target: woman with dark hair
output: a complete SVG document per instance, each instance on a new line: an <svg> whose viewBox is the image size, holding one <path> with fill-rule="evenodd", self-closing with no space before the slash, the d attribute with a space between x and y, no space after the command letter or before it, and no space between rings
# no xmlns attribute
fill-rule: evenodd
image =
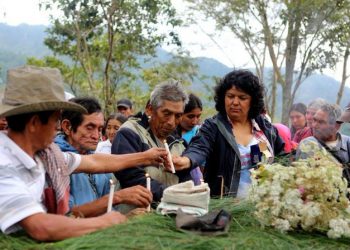
<svg viewBox="0 0 350 250"><path fill-rule="evenodd" d="M291 137L294 138L295 134L298 130L303 129L306 127L306 112L307 108L305 104L301 103L296 103L292 105L290 110L289 112L289 116L291 123L290 132L291 130Z"/></svg>
<svg viewBox="0 0 350 250"><path fill-rule="evenodd" d="M103 129L107 138L105 141L103 141L99 142L95 151L97 153L106 153L110 154L111 152L111 147L116 134L122 124L127 121L127 117L120 113L115 113L117 114L110 115L107 119L105 123L105 125Z"/></svg>
<svg viewBox="0 0 350 250"><path fill-rule="evenodd" d="M182 116L180 123L177 128L177 131L186 142L187 146L191 140L197 133L199 129L200 117L202 113L202 103L200 99L195 95L191 93L188 97L189 98L188 102L185 106L184 113ZM196 186L200 184L203 177L200 167L196 167L195 169L191 170L190 175Z"/></svg>
<svg viewBox="0 0 350 250"><path fill-rule="evenodd" d="M173 157L174 163L177 169L194 168L204 164L204 180L209 184L211 191L211 195L216 196L224 194L235 197L245 197L251 181L249 169L255 166L259 162L262 153L271 163L273 156L283 151L284 143L278 135L277 130L266 119L262 114L264 107L264 88L257 77L249 71L245 70L234 70L226 75L215 87L215 106L218 113L213 117L206 120L181 157Z"/></svg>
<svg viewBox="0 0 350 250"><path fill-rule="evenodd" d="M202 103L200 99L195 95L191 93L189 96L189 100L185 107L183 116L180 123L178 127L178 131L184 140L189 144L193 136L197 134L199 128L200 118L200 117L202 113Z"/></svg>

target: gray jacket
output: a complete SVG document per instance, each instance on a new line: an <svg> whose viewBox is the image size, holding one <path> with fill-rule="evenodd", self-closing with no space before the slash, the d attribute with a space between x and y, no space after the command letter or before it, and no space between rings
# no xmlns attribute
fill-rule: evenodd
<svg viewBox="0 0 350 250"><path fill-rule="evenodd" d="M296 153L296 159L305 159L311 156L312 152L302 152L300 149L302 145L305 145L311 142L316 142L319 146L321 148L325 148L338 162L342 164L344 168L343 172L343 176L347 179L348 183L350 183L350 170L349 172L350 158L349 154L350 152L350 137L339 133L337 133L338 142L336 146L332 148L327 147L324 143L319 141L314 137L313 136L303 139L300 143Z"/></svg>

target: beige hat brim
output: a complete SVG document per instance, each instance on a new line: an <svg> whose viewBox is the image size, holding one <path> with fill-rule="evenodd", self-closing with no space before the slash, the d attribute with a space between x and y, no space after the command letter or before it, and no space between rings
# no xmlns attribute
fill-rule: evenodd
<svg viewBox="0 0 350 250"><path fill-rule="evenodd" d="M22 105L14 106L12 105L0 104L0 116L6 117L11 116L22 114L37 112L46 111L63 110L80 112L85 114L88 112L85 108L78 104L71 102L66 102L54 101L52 102L46 102L34 103Z"/></svg>

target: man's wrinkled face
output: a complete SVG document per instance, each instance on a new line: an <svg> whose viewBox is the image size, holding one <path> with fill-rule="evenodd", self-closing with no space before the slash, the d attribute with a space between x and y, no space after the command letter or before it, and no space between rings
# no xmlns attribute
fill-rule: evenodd
<svg viewBox="0 0 350 250"><path fill-rule="evenodd" d="M184 101L175 102L164 100L161 106L154 110L151 106L150 108L151 114L150 122L150 126L155 136L159 139L163 140L167 138L176 128L179 124L184 110Z"/></svg>
<svg viewBox="0 0 350 250"><path fill-rule="evenodd" d="M313 136L317 139L321 141L326 142L331 140L336 136L337 130L337 125L335 124L330 124L329 121L328 113L321 110L318 110L313 117L312 129L313 131Z"/></svg>
<svg viewBox="0 0 350 250"><path fill-rule="evenodd" d="M313 118L317 110L318 109L312 108L307 108L305 116L307 124L308 127L312 128L313 120Z"/></svg>
<svg viewBox="0 0 350 250"><path fill-rule="evenodd" d="M87 151L94 151L96 148L100 138L104 123L104 117L102 112L97 112L87 115L83 115L83 121L81 125L77 127L77 131L75 133L72 129L67 137L69 143L81 153L83 154Z"/></svg>

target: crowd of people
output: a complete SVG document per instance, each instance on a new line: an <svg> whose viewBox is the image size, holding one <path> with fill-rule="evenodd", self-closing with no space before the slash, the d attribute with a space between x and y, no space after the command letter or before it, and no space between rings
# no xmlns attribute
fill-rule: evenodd
<svg viewBox="0 0 350 250"><path fill-rule="evenodd" d="M251 169L255 168L262 162L273 163L278 156L293 159L311 157L310 153L303 152L300 146L313 143L327 150L343 167L344 178L350 181L348 166L350 159L350 138L338 132L341 125L350 121L350 107L343 111L336 105L330 104L322 99L317 99L306 105L302 103L293 104L289 113L291 125L273 124L266 113L263 84L258 77L248 70L234 70L223 77L216 85L214 98L217 114L201 122L203 106L199 97L194 94L188 94L180 82L170 79L155 86L143 111L135 116L132 101L121 98L116 104L116 111L105 120L99 100L91 97L76 97L66 100L61 73L57 69L29 66L8 70L6 89L0 107L0 203L0 225L2 232L8 234L23 229L33 238L42 241L53 241L82 235L126 221L129 216L145 212L148 205L155 207L162 197L164 189L175 184L191 180L197 185L204 181L209 185L213 197L225 196L243 199L247 197L251 179ZM112 203L113 211L107 212L109 193L113 193ZM151 189L146 189L146 173L151 179ZM118 188L111 190L110 181L119 182ZM168 156L167 145L170 150L172 162ZM175 174L171 170L172 163L175 167ZM121 209L121 204L126 205L126 210Z"/></svg>

